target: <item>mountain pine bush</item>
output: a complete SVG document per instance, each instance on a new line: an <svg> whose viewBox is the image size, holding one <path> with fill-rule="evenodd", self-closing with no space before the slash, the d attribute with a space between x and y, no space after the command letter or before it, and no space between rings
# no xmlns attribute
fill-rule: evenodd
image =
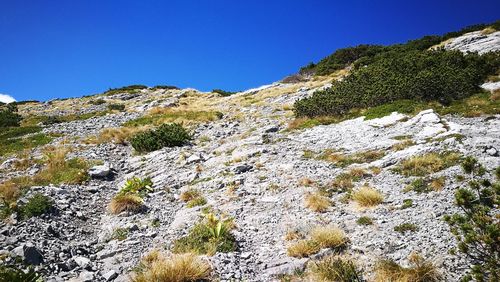
<svg viewBox="0 0 500 282"><path fill-rule="evenodd" d="M471 96L479 91L478 85L489 75L500 68L500 52L486 54L481 56L474 53L470 54L463 54L458 51L445 51L394 50L376 55L373 62L366 66L358 68L342 81L335 83L331 88L314 93L311 97L300 100L295 103L295 113L297 117L334 116L340 116L348 113L354 109L373 107L387 103L405 99L420 101L437 101L445 105L449 104L454 100Z"/></svg>
<svg viewBox="0 0 500 282"><path fill-rule="evenodd" d="M170 124L164 124L157 128L157 129L139 133L132 137L130 142L134 149L139 152L149 152L161 149L161 148L166 147L182 146L184 144L192 138L188 132L179 124L175 123Z"/></svg>
<svg viewBox="0 0 500 282"><path fill-rule="evenodd" d="M498 213L498 208L500 204L500 182L492 183L487 179L481 178L486 172L483 166L478 163L476 159L469 157L464 160L462 165L464 172L470 175L469 187L459 188L455 194L456 205L463 211L444 218L451 227L451 231L456 237L458 241L458 250L463 253L472 260L472 265L470 274L466 275L463 280L468 281L473 279L477 281L500 281L500 219Z"/></svg>
<svg viewBox="0 0 500 282"><path fill-rule="evenodd" d="M9 104L6 106L0 107L0 128L7 127L16 127L20 126L20 123L22 119L21 115L17 114L17 107Z"/></svg>

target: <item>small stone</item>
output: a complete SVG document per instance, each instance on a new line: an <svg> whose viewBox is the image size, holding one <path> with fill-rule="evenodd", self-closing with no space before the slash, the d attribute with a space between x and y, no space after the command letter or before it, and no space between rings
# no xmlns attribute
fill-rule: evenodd
<svg viewBox="0 0 500 282"><path fill-rule="evenodd" d="M115 270L111 270L107 272L103 275L103 278L107 281L111 281L115 279L118 275L119 274L114 271Z"/></svg>
<svg viewBox="0 0 500 282"><path fill-rule="evenodd" d="M90 263L90 259L83 257L75 257L74 260L79 267L84 268L84 269L88 267Z"/></svg>
<svg viewBox="0 0 500 282"><path fill-rule="evenodd" d="M244 173L250 171L253 167L250 165L245 164L243 165L238 165L238 166L234 168L234 171L239 174L242 173Z"/></svg>

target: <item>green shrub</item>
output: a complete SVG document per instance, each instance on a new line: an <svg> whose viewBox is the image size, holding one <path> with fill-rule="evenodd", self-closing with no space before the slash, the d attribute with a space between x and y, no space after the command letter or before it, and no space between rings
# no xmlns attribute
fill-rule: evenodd
<svg viewBox="0 0 500 282"><path fill-rule="evenodd" d="M157 85L155 86L150 89L154 90L152 91L160 89L169 90L178 90L179 88L180 87L169 85Z"/></svg>
<svg viewBox="0 0 500 282"><path fill-rule="evenodd" d="M103 99L97 99L95 100L91 100L90 99L89 104L96 105L101 105L106 103L107 102Z"/></svg>
<svg viewBox="0 0 500 282"><path fill-rule="evenodd" d="M0 282L35 282L40 281L41 277L41 275L34 270L30 268L27 272L24 271L15 267L4 266L0 266Z"/></svg>
<svg viewBox="0 0 500 282"><path fill-rule="evenodd" d="M28 218L41 215L46 213L50 211L52 209L53 205L53 204L52 200L48 197L40 193L36 193L31 197L29 198L27 203L21 207L20 208L20 213L24 218Z"/></svg>
<svg viewBox="0 0 500 282"><path fill-rule="evenodd" d="M139 152L149 152L161 149L161 148L166 147L182 146L184 144L188 141L192 139L189 133L179 124L174 123L172 124L164 124L155 130L151 130L144 132L139 133L131 138L130 142L134 149Z"/></svg>
<svg viewBox="0 0 500 282"><path fill-rule="evenodd" d="M17 127L19 126L22 119L22 117L18 114L17 113L17 107L8 105L0 109L0 128L5 127Z"/></svg>
<svg viewBox="0 0 500 282"><path fill-rule="evenodd" d="M230 96L236 93L239 93L237 92L233 92L227 91L220 89L213 89L212 91L213 93L217 93L224 97Z"/></svg>
<svg viewBox="0 0 500 282"><path fill-rule="evenodd" d="M478 85L490 74L500 67L500 53L486 54L482 56L475 54L463 54L458 51L414 51L394 51L381 53L374 57L374 62L365 67L355 70L343 80L334 84L331 88L316 92L310 97L297 101L294 106L296 117L310 117L331 115L336 116L344 115L355 109L374 107L395 101L407 99L418 101L437 101L446 105L457 99L461 99L472 95L479 91Z"/></svg>
<svg viewBox="0 0 500 282"><path fill-rule="evenodd" d="M484 167L472 157L468 157L464 161L462 165L464 172L470 175L471 180L468 187L459 188L455 194L455 203L463 212L445 216L445 219L451 227L451 231L458 240L458 249L473 261L470 274L466 275L463 280L468 281L473 279L479 281L500 281L500 219L498 216L498 207L500 204L500 182L492 183L487 179L478 178L484 174Z"/></svg>
<svg viewBox="0 0 500 282"><path fill-rule="evenodd" d="M109 110L113 110L122 111L125 109L125 105L123 104L110 104L107 106Z"/></svg>
<svg viewBox="0 0 500 282"><path fill-rule="evenodd" d="M127 86L118 88L111 88L103 94L110 95L121 93L131 93L129 94L138 93L140 90L148 88L147 86L143 85L129 85L131 86Z"/></svg>

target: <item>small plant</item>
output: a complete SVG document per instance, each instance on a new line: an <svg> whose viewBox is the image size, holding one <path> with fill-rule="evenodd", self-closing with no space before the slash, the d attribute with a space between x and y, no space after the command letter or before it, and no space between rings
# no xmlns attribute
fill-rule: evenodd
<svg viewBox="0 0 500 282"><path fill-rule="evenodd" d="M412 254L409 258L411 265L410 267L403 267L391 260L382 260L377 263L376 270L375 282L398 282L402 281L423 282L436 282L441 281L442 278L435 265L431 262L427 261L417 254Z"/></svg>
<svg viewBox="0 0 500 282"><path fill-rule="evenodd" d="M193 199L187 202L186 207L191 208L198 206L201 206L206 204L207 202L205 198L203 197L199 197L194 199Z"/></svg>
<svg viewBox="0 0 500 282"><path fill-rule="evenodd" d="M498 216L498 207L500 204L500 185L498 175L497 175L497 182L493 183L489 180L479 178L487 172L484 167L473 157L468 157L463 160L462 167L464 171L470 178L469 187L463 187L458 189L455 194L455 203L463 212L445 216L445 221L450 225L452 234L454 234L458 241L458 250L463 253L472 260L473 264L471 268L471 273L465 276L463 280L468 281L473 279L479 281L498 281L500 277L500 219Z"/></svg>
<svg viewBox="0 0 500 282"><path fill-rule="evenodd" d="M405 199L404 198L403 203L401 207L401 209L405 209L410 208L413 206L413 200L411 199Z"/></svg>
<svg viewBox="0 0 500 282"><path fill-rule="evenodd" d="M383 195L377 190L373 188L367 186L363 186L352 194L352 199L357 202L360 206L367 207L375 206L382 203L383 201Z"/></svg>
<svg viewBox="0 0 500 282"><path fill-rule="evenodd" d="M30 268L27 272L24 271L15 267L4 266L0 266L0 281L3 282L36 282L40 281L41 277L41 275L34 270Z"/></svg>
<svg viewBox="0 0 500 282"><path fill-rule="evenodd" d="M27 203L24 205L20 207L20 212L24 218L28 218L36 216L39 216L48 212L53 208L53 201L48 197L40 193L36 193L31 197L29 198Z"/></svg>
<svg viewBox="0 0 500 282"><path fill-rule="evenodd" d="M143 179L137 177L133 177L126 180L125 184L121 189L118 194L124 195L129 194L136 194L140 196L141 198L143 197L148 193L153 191L152 186L154 185L153 184L152 180L148 177Z"/></svg>
<svg viewBox="0 0 500 282"><path fill-rule="evenodd" d="M404 233L408 231L413 232L417 231L418 230L418 226L412 223L404 223L394 227L394 231L401 233Z"/></svg>
<svg viewBox="0 0 500 282"><path fill-rule="evenodd" d="M237 249L236 240L230 231L234 227L233 220L229 218L218 217L213 214L214 213L204 214L204 220L193 227L190 231L188 235L174 241L172 251L175 253L191 253L212 255L218 252L231 252Z"/></svg>
<svg viewBox="0 0 500 282"><path fill-rule="evenodd" d="M132 137L130 141L134 149L139 152L149 152L158 150L164 147L168 147L181 146L192 138L188 132L179 124L174 123L172 124L164 124L155 130L151 130L144 132L139 133Z"/></svg>
<svg viewBox="0 0 500 282"><path fill-rule="evenodd" d="M356 222L359 225L372 225L373 223L373 222L372 218L371 218L367 216L363 216L359 218L358 218Z"/></svg>
<svg viewBox="0 0 500 282"><path fill-rule="evenodd" d="M305 206L313 211L318 212L325 212L331 205L331 201L326 197L321 195L321 194L317 192L315 193L309 193L305 195Z"/></svg>
<svg viewBox="0 0 500 282"><path fill-rule="evenodd" d="M125 228L116 228L115 230L114 228L112 235L111 234L111 239L116 240L122 241L126 239L128 235L128 230Z"/></svg>
<svg viewBox="0 0 500 282"><path fill-rule="evenodd" d="M320 261L312 264L309 268L314 281L325 281L348 282L360 282L365 281L362 277L362 271L358 269L355 263L351 260L350 260L335 256L328 256Z"/></svg>
<svg viewBox="0 0 500 282"><path fill-rule="evenodd" d="M149 282L153 281L164 282L182 282L209 281L210 275L212 270L210 266L206 261L195 255L190 253L182 254L176 254L166 257L159 253L155 253L147 256L143 259L138 267L136 273L131 278L131 282Z"/></svg>

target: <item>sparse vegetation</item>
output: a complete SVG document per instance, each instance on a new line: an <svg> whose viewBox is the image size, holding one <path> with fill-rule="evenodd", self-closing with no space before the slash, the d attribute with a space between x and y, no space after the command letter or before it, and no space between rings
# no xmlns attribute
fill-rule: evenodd
<svg viewBox="0 0 500 282"><path fill-rule="evenodd" d="M29 217L39 216L48 212L53 208L53 201L48 197L40 193L36 193L28 199L27 203L20 207L19 206L19 211L21 215L25 218L31 218Z"/></svg>
<svg viewBox="0 0 500 282"><path fill-rule="evenodd" d="M398 225L394 227L394 231L401 233L403 233L403 234L408 231L410 232L414 232L418 230L418 226L412 223L404 223L399 225Z"/></svg>
<svg viewBox="0 0 500 282"><path fill-rule="evenodd" d="M444 186L445 182L445 178L443 177L440 177L436 178L418 178L411 182L405 189L405 191L413 191L419 193L425 193L433 191L440 191Z"/></svg>
<svg viewBox="0 0 500 282"><path fill-rule="evenodd" d="M381 282L435 282L441 281L442 277L436 267L432 262L427 261L417 254L412 254L409 258L411 265L410 267L403 267L391 260L383 260L379 261L376 267L376 273L375 282Z"/></svg>
<svg viewBox="0 0 500 282"><path fill-rule="evenodd" d="M411 199L404 199L403 202L402 206L401 204L401 209L405 209L410 208L413 206L413 200Z"/></svg>
<svg viewBox="0 0 500 282"><path fill-rule="evenodd" d="M220 89L213 89L212 92L215 93L216 93L224 97L230 96L237 93L239 92L233 92L227 91Z"/></svg>
<svg viewBox="0 0 500 282"><path fill-rule="evenodd" d="M321 248L329 248L333 249L337 251L342 251L348 246L349 240L345 234L342 230L336 227L332 226L317 226L311 230L310 234L308 239L303 239L293 243L288 247L287 252L289 256L296 257L307 257L320 251Z"/></svg>
<svg viewBox="0 0 500 282"><path fill-rule="evenodd" d="M123 104L110 104L107 106L108 110L113 111L113 110L120 111L124 111L125 109L125 105Z"/></svg>
<svg viewBox="0 0 500 282"><path fill-rule="evenodd" d="M199 190L194 189L190 189L185 191L180 194L180 200L181 200L187 203L186 207L191 208L197 206L204 205L206 204L206 200L203 196Z"/></svg>
<svg viewBox="0 0 500 282"><path fill-rule="evenodd" d="M455 203L463 212L445 216L445 220L450 225L452 234L454 234L458 241L458 250L463 253L472 260L471 272L462 279L465 281L469 281L473 279L477 281L498 281L500 277L500 219L498 216L498 207L500 204L500 179L498 174L499 168L495 172L497 180L494 184L488 178L481 178L486 174L486 170L474 157L466 157L461 164L464 171L469 177L469 187L463 187L458 189L455 194Z"/></svg>
<svg viewBox="0 0 500 282"><path fill-rule="evenodd" d="M371 218L367 216L363 216L359 218L358 218L356 222L359 225L372 225L373 223L373 222L372 218Z"/></svg>
<svg viewBox="0 0 500 282"><path fill-rule="evenodd" d="M149 111L148 115L126 122L123 126L132 127L136 127L150 125L159 126L167 123L190 124L194 124L202 122L208 122L215 121L222 118L222 113L214 111L196 111L187 109L165 108L154 108Z"/></svg>
<svg viewBox="0 0 500 282"><path fill-rule="evenodd" d="M141 211L143 208L143 197L148 193L152 191L152 186L153 184L150 178L141 179L137 177L133 177L129 179L128 178L125 184L118 193L114 196L109 205L109 211L113 214L118 214L124 212L131 212L133 213Z"/></svg>
<svg viewBox="0 0 500 282"><path fill-rule="evenodd" d="M357 202L360 206L365 207L370 207L375 206L382 203L383 201L383 195L377 190L373 188L366 186L364 186L359 189L358 190L353 192L352 195L353 200Z"/></svg>
<svg viewBox="0 0 500 282"><path fill-rule="evenodd" d="M166 257L157 251L149 254L142 259L140 264L136 269L136 273L131 278L131 282L148 282L152 281L165 282L185 282L208 281L212 270L210 266L206 261L195 255L190 253L182 254L176 254Z"/></svg>
<svg viewBox="0 0 500 282"><path fill-rule="evenodd" d="M41 277L41 274L37 273L34 269L30 268L26 272L16 267L3 265L1 266L0 267L0 281L3 282L36 282L40 281Z"/></svg>
<svg viewBox="0 0 500 282"><path fill-rule="evenodd" d="M318 160L322 160L326 161L331 162L340 167L345 167L357 163L367 163L372 162L383 157L386 154L382 151L374 150L359 152L352 154L347 155L335 150L328 149L320 153L316 153L312 151L304 151L304 158L313 158Z"/></svg>
<svg viewBox="0 0 500 282"><path fill-rule="evenodd" d="M395 170L395 171L400 173L406 176L425 176L442 170L454 165L460 158L459 153L455 152L441 152L439 153L433 152L422 155L415 156L403 161Z"/></svg>
<svg viewBox="0 0 500 282"><path fill-rule="evenodd" d="M188 235L174 241L172 251L175 253L189 253L213 255L217 252L231 252L237 249L236 241L234 237L231 233L231 229L235 227L232 218L217 217L212 213L205 214L205 217L203 221L197 224L190 230Z"/></svg>
<svg viewBox="0 0 500 282"><path fill-rule="evenodd" d="M356 265L354 261L340 257L336 256L329 256L318 262L314 262L309 268L313 281L357 282L365 281L362 277L362 272Z"/></svg>
<svg viewBox="0 0 500 282"><path fill-rule="evenodd" d="M122 241L126 239L127 239L129 231L125 228L117 228L115 229L114 229L112 234L111 235L111 239L115 240Z"/></svg>
<svg viewBox="0 0 500 282"><path fill-rule="evenodd" d="M136 134L131 138L130 142L134 149L139 152L149 152L161 149L161 148L166 147L182 146L184 144L192 138L190 134L179 124L165 124L154 130L150 130Z"/></svg>
<svg viewBox="0 0 500 282"><path fill-rule="evenodd" d="M305 196L305 203L306 207L316 212L324 212L331 206L331 202L330 199L324 196L317 192L313 193L307 193Z"/></svg>

